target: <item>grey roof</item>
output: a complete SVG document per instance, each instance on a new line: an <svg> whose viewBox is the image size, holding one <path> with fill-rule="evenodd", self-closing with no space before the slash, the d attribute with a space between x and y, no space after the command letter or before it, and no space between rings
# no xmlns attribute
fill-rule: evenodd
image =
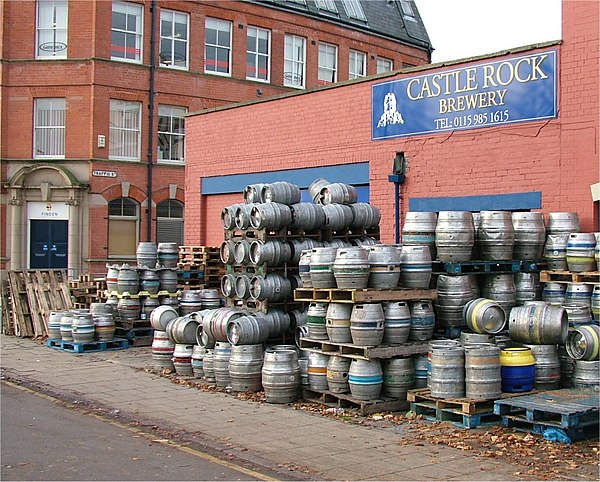
<svg viewBox="0 0 600 482"><path fill-rule="evenodd" d="M367 20L361 20L349 17L343 5L341 0L333 0L337 9L337 13L319 9L314 0L295 1L291 0L244 0L253 3L257 3L269 7L298 13L346 27L386 37L432 51L432 47L425 27L415 4L414 0L402 0L410 3L414 16L410 17L404 14L402 8L400 0L359 0Z"/></svg>

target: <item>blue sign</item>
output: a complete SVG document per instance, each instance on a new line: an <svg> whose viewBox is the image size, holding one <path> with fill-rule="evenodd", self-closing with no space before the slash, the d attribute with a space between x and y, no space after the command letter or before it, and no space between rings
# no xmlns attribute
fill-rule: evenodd
<svg viewBox="0 0 600 482"><path fill-rule="evenodd" d="M372 85L372 140L380 140L396 137L488 127L557 117L557 95L556 50L551 50L490 62L470 65L456 69L446 69L423 75L412 76Z"/></svg>

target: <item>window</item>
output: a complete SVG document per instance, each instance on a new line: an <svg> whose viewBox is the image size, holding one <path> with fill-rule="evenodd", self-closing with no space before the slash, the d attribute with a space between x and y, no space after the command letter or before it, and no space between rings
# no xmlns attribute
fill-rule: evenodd
<svg viewBox="0 0 600 482"><path fill-rule="evenodd" d="M67 38L68 16L68 9L67 0L38 0L37 5L37 45L36 58L40 59L49 58L67 58Z"/></svg>
<svg viewBox="0 0 600 482"><path fill-rule="evenodd" d="M120 198L109 202L108 207L108 257L135 257L138 243L139 221L139 204L134 200L127 198Z"/></svg>
<svg viewBox="0 0 600 482"><path fill-rule="evenodd" d="M133 62L141 63L142 57L142 31L143 6L130 3L123 3L114 1L112 8L112 29L111 52L111 58Z"/></svg>
<svg viewBox="0 0 600 482"><path fill-rule="evenodd" d="M366 21L366 18L359 0L341 0L348 17L360 20Z"/></svg>
<svg viewBox="0 0 600 482"><path fill-rule="evenodd" d="M364 77L366 74L366 53L350 50L349 57L349 79L354 79L360 77Z"/></svg>
<svg viewBox="0 0 600 482"><path fill-rule="evenodd" d="M188 14L176 12L168 10L161 10L160 33L160 52L159 54L161 66L184 69L188 69L188 34L189 16Z"/></svg>
<svg viewBox="0 0 600 482"><path fill-rule="evenodd" d="M64 98L46 98L35 100L34 129L34 158L65 158L65 123L66 101Z"/></svg>
<svg viewBox="0 0 600 482"><path fill-rule="evenodd" d="M334 0L315 0L315 3L318 9L323 10L334 13L337 13L337 8L335 4Z"/></svg>
<svg viewBox="0 0 600 482"><path fill-rule="evenodd" d="M318 80L319 84L329 84L337 81L337 46L329 44L321 43L319 45L319 59Z"/></svg>
<svg viewBox="0 0 600 482"><path fill-rule="evenodd" d="M377 60L377 73L379 73L388 72L393 70L393 61L382 57L378 57Z"/></svg>
<svg viewBox="0 0 600 482"><path fill-rule="evenodd" d="M183 228L184 224L183 213L183 204L175 200L168 200L157 204L156 211L156 243L174 242L183 245Z"/></svg>
<svg viewBox="0 0 600 482"><path fill-rule="evenodd" d="M269 81L270 75L270 31L263 29L249 26L247 34L247 67L246 78L254 80Z"/></svg>
<svg viewBox="0 0 600 482"><path fill-rule="evenodd" d="M400 4L403 15L406 18L413 21L416 21L414 11L412 7L412 4L410 0L400 0Z"/></svg>
<svg viewBox="0 0 600 482"><path fill-rule="evenodd" d="M158 159L161 160L184 162L185 121L184 117L187 112L187 108L167 105L159 105L158 120Z"/></svg>
<svg viewBox="0 0 600 482"><path fill-rule="evenodd" d="M141 112L141 102L129 102L117 100L110 100L109 156L109 159L140 160Z"/></svg>
<svg viewBox="0 0 600 482"><path fill-rule="evenodd" d="M284 85L292 87L303 88L305 87L305 71L306 39L295 35L286 34L285 37L284 62Z"/></svg>
<svg viewBox="0 0 600 482"><path fill-rule="evenodd" d="M211 72L224 75L231 75L230 67L231 63L231 22L212 18L206 18L205 59L205 72Z"/></svg>

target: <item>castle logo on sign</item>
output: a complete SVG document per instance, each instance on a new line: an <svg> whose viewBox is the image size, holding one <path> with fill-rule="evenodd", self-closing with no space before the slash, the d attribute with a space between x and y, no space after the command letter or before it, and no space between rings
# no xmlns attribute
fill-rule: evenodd
<svg viewBox="0 0 600 482"><path fill-rule="evenodd" d="M397 102L395 94L390 92L386 94L383 103L384 111L381 116L377 125L378 128L388 126L386 125L400 124L404 124L404 120L402 115L397 109Z"/></svg>

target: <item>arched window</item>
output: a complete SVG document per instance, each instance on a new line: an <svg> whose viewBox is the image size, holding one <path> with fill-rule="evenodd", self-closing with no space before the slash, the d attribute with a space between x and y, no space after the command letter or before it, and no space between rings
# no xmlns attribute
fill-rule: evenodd
<svg viewBox="0 0 600 482"><path fill-rule="evenodd" d="M139 204L134 200L127 198L120 198L109 202L108 207L109 222L108 223L108 257L135 257L139 238Z"/></svg>
<svg viewBox="0 0 600 482"><path fill-rule="evenodd" d="M183 245L183 204L175 200L168 200L157 204L156 211L156 243L169 242L173 242Z"/></svg>

